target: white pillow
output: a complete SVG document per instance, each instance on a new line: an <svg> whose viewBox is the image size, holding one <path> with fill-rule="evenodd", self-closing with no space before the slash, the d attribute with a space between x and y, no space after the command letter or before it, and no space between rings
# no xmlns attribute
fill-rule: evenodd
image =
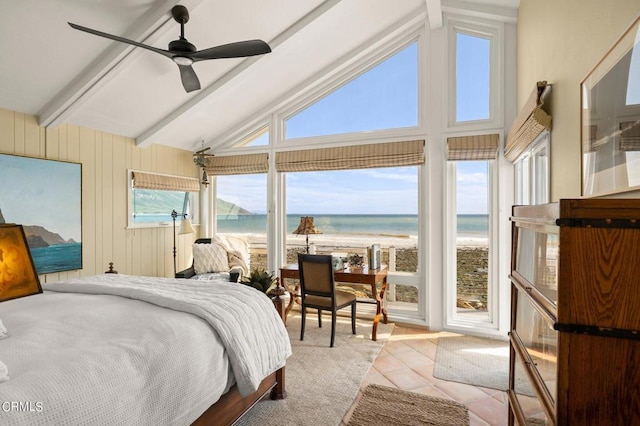
<svg viewBox="0 0 640 426"><path fill-rule="evenodd" d="M242 274L245 275L249 273L249 265L250 261L249 254L249 242L244 238L226 235L215 235L215 242L219 243L227 250L229 266L231 268L238 266L243 270Z"/></svg>
<svg viewBox="0 0 640 426"><path fill-rule="evenodd" d="M224 247L216 243L210 244L193 244L194 270L196 274L201 274L217 272L225 272L229 270L229 266L227 252Z"/></svg>

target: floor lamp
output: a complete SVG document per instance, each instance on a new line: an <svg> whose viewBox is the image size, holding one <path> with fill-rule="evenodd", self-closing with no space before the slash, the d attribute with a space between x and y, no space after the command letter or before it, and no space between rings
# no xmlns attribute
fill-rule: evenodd
<svg viewBox="0 0 640 426"><path fill-rule="evenodd" d="M173 254L174 274L174 278L177 272L176 263L176 253L177 255L176 246L176 219L179 215L182 218L180 223L179 234L181 235L186 234L190 234L196 232L193 228L189 219L187 219L187 213L178 214L174 209L171 213L171 216L173 220Z"/></svg>

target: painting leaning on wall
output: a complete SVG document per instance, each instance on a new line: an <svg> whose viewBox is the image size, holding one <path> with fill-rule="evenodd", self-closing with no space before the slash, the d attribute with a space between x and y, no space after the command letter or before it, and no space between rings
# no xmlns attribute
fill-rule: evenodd
<svg viewBox="0 0 640 426"><path fill-rule="evenodd" d="M4 154L0 154L0 223L15 223L23 225L36 270L39 275L78 269L82 269L82 218L81 181L82 173L81 164Z"/></svg>

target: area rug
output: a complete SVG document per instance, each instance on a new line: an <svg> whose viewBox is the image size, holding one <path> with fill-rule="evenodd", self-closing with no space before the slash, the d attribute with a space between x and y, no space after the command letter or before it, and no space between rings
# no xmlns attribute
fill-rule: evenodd
<svg viewBox="0 0 640 426"><path fill-rule="evenodd" d="M469 419L468 408L462 404L454 401L424 395L379 385L368 385L361 399L358 403L349 421L348 426L386 426L391 425L398 426L402 425L411 426L428 425L449 426L453 425L460 426L469 425Z"/></svg>
<svg viewBox="0 0 640 426"><path fill-rule="evenodd" d="M287 360L286 373L286 386L287 396L284 400L274 401L267 399L262 400L240 419L237 425L271 425L275 426L290 425L338 426L354 402L362 383L379 352L390 336L394 325L379 323L377 331L377 341L371 341L372 320L356 320L356 335L351 334L350 318L338 317L336 330L334 348L329 348L331 324L330 316L323 316L323 327L318 329L316 313L307 316L304 341L300 341L300 312L292 311L287 320L287 327L293 350L292 356Z"/></svg>
<svg viewBox="0 0 640 426"><path fill-rule="evenodd" d="M462 335L457 336L445 337L438 338L433 376L440 379L457 382L504 391L508 390L509 368L509 342L501 340ZM518 392L527 395L534 395L534 392L527 380L526 375L523 371L516 375L517 380L516 385Z"/></svg>

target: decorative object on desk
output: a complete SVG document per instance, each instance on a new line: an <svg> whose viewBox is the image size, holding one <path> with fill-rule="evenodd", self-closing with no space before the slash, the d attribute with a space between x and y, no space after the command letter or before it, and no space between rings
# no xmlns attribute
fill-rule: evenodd
<svg viewBox="0 0 640 426"><path fill-rule="evenodd" d="M638 17L581 83L581 100L582 196L595 196L623 192L640 188L640 155L640 112L637 106L640 102L640 69L637 58L640 53L640 17Z"/></svg>
<svg viewBox="0 0 640 426"><path fill-rule="evenodd" d="M109 262L109 268L106 272L105 270L105 274L118 274L118 271L113 268L114 263L113 262Z"/></svg>
<svg viewBox="0 0 640 426"><path fill-rule="evenodd" d="M4 154L0 154L0 179L2 186L0 193L0 223L21 223L26 236L29 249L38 275L82 269L82 165L77 163L58 161Z"/></svg>
<svg viewBox="0 0 640 426"><path fill-rule="evenodd" d="M369 269L379 269L381 262L381 257L380 244L372 244L368 249L368 253L369 261L368 259Z"/></svg>
<svg viewBox="0 0 640 426"><path fill-rule="evenodd" d="M370 384L365 390L348 423L351 426L365 426L377 424L396 425L458 425L462 426L470 424L468 409L465 405L448 399L439 398L380 385Z"/></svg>
<svg viewBox="0 0 640 426"><path fill-rule="evenodd" d="M173 221L173 253L174 273L174 277L177 271L176 264L176 218L179 216L183 218L180 223L179 234L181 235L194 233L195 231L193 228L189 219L187 219L187 214L185 213L178 214L175 209L171 212L171 216Z"/></svg>
<svg viewBox="0 0 640 426"><path fill-rule="evenodd" d="M347 261L346 253L332 253L332 264L334 271L339 271L344 269Z"/></svg>
<svg viewBox="0 0 640 426"><path fill-rule="evenodd" d="M265 270L254 268L248 276L243 277L240 281L241 284L247 285L256 289L266 294L274 287L278 279L276 278Z"/></svg>
<svg viewBox="0 0 640 426"><path fill-rule="evenodd" d="M0 224L0 302L3 301L43 292L37 275L31 254L28 248L23 226L15 224Z"/></svg>
<svg viewBox="0 0 640 426"><path fill-rule="evenodd" d="M362 269L364 266L364 258L358 254L352 254L348 256L348 264L349 268L354 269Z"/></svg>
<svg viewBox="0 0 640 426"><path fill-rule="evenodd" d="M309 234L321 234L322 232L316 228L314 222L314 218L309 216L304 216L300 218L300 222L296 230L291 233L298 235L306 235L306 253L309 254Z"/></svg>

